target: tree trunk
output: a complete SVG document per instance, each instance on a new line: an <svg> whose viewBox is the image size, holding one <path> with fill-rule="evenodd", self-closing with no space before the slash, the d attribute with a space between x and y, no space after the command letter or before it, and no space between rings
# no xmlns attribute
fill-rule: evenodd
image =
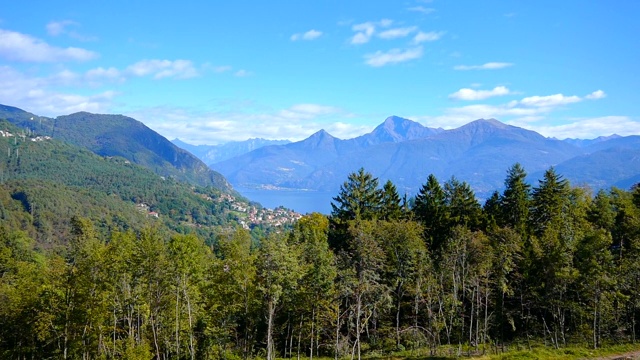
<svg viewBox="0 0 640 360"><path fill-rule="evenodd" d="M400 347L400 318L401 296L401 284L399 284L396 290L397 297L396 322L396 348L399 349Z"/></svg>
<svg viewBox="0 0 640 360"><path fill-rule="evenodd" d="M180 314L179 307L179 294L180 280L178 279L176 286L177 286L176 291L176 310L175 331L175 338L176 354L176 358L180 359L180 354L179 333L179 312Z"/></svg>
<svg viewBox="0 0 640 360"><path fill-rule="evenodd" d="M303 321L304 316L301 316L299 331L298 337L297 350L297 360L300 360L300 350L302 333Z"/></svg>
<svg viewBox="0 0 640 360"><path fill-rule="evenodd" d="M361 294L357 294L357 302L356 323L356 338L357 352L357 356L358 360L361 360L361 345L360 341L361 335L361 316L362 308L361 310L362 303Z"/></svg>
<svg viewBox="0 0 640 360"><path fill-rule="evenodd" d="M273 347L273 341L272 337L273 329L273 319L275 311L275 305L273 299L270 298L268 302L268 318L267 341L267 360L274 360Z"/></svg>
<svg viewBox="0 0 640 360"><path fill-rule="evenodd" d="M313 306L312 309L311 327L310 336L310 351L309 360L313 360L313 356L314 348L313 350L314 344L314 335L315 315L315 306Z"/></svg>
<svg viewBox="0 0 640 360"><path fill-rule="evenodd" d="M194 342L193 329L193 324L191 306L190 299L187 290L186 278L184 274L183 275L184 282L183 286L183 290L185 298L187 305L189 325L189 347L191 360L194 360L195 356Z"/></svg>

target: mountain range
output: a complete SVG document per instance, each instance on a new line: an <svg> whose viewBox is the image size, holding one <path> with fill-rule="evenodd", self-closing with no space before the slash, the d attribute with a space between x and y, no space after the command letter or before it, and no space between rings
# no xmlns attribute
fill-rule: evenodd
<svg viewBox="0 0 640 360"><path fill-rule="evenodd" d="M101 156L118 156L150 169L159 175L201 186L212 186L227 192L232 192L232 187L222 175L208 167L203 161L187 151L175 145L162 136L135 119L121 115L95 114L82 112L51 118L36 115L15 107L0 104L0 119L4 119L20 127L44 136L48 136L89 150Z"/></svg>
<svg viewBox="0 0 640 360"><path fill-rule="evenodd" d="M139 231L148 228L163 234L196 233L209 243L214 243L220 233L243 227L250 230L251 237L257 239L267 232L289 226L300 215L283 209L265 209L259 204L240 196L220 174L210 169L200 160L134 119L119 115L102 115L83 112L54 118L42 117L11 106L0 105L0 210L0 233L7 228L24 230L41 247L54 248L65 245L72 237L74 218L85 218L93 222L99 232L106 235L114 231Z"/></svg>
<svg viewBox="0 0 640 360"><path fill-rule="evenodd" d="M349 174L362 167L383 181L391 180L401 192L413 196L432 173L442 182L453 176L470 184L480 198L487 197L493 191L502 188L507 169L516 162L520 163L530 175L528 180L535 186L545 170L552 166L575 185L589 187L594 190L612 186L629 187L640 179L640 136L621 137L616 135L589 140L572 139L562 140L545 137L533 131L505 124L495 119L480 119L455 129L447 130L426 127L412 120L391 116L370 133L351 139L341 140L322 130L301 141L280 145L265 146L227 160L211 164L212 168L221 173L236 187L259 189L288 189L336 192Z"/></svg>
<svg viewBox="0 0 640 360"><path fill-rule="evenodd" d="M231 185L246 189L302 190L336 194L348 174L362 167L384 182L391 179L401 193L412 197L425 182L428 175L433 173L442 183L453 176L470 184L480 198L486 198L491 192L502 188L507 169L516 162L521 163L529 174L528 181L535 186L545 170L553 166L574 185L589 187L594 190L615 186L627 188L640 181L640 136L609 136L592 139L571 139L561 140L545 137L533 131L505 124L495 119L480 119L455 129L429 128L411 120L395 116L389 117L371 132L351 139L338 139L322 129L302 141L293 142L256 139L215 146L193 146L176 139L174 144L135 119L120 115L105 115L83 112L52 118L39 116L11 106L0 105L0 117L29 132L51 137L88 150L103 157L120 157L146 168L161 176L199 186L211 186L223 192L237 194Z"/></svg>
<svg viewBox="0 0 640 360"><path fill-rule="evenodd" d="M181 148L188 151L199 158L208 165L212 164L232 158L262 147L272 145L283 145L291 142L288 140L270 140L259 138L253 138L243 141L233 141L218 145L192 145L184 142L177 138L171 141L172 143Z"/></svg>

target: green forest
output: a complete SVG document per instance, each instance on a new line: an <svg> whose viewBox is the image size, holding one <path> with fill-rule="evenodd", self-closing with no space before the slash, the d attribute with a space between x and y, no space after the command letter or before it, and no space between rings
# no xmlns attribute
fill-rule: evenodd
<svg viewBox="0 0 640 360"><path fill-rule="evenodd" d="M578 344L592 348L636 341L640 303L640 188L602 190L594 194L588 189L573 187L551 167L534 186L526 182L526 171L517 163L507 170L503 192L496 192L481 205L468 183L452 178L442 183L431 174L413 199L402 198L392 182L381 183L363 168L349 175L334 199L330 216L313 213L302 218L289 230L273 231L257 240L244 228L219 228L210 239L194 231L169 231L150 221L138 225L136 217L119 218L120 226L107 226L91 213L64 219L70 231L48 231L58 246L45 246L19 221L1 223L0 234L0 357L10 359L214 359L320 357L350 358L420 349L426 355L462 355L501 351L514 345L525 348L536 342L556 349ZM10 219L10 209L3 208L2 219Z"/></svg>

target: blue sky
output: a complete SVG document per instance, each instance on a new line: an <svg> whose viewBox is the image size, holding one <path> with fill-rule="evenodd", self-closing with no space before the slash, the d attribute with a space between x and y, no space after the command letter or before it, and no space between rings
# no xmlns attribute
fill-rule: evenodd
<svg viewBox="0 0 640 360"><path fill-rule="evenodd" d="M0 102L50 117L81 111L123 114L136 118L168 138L178 138L194 144L215 144L255 137L300 140L323 128L338 138L349 138L368 132L390 115L405 117L431 127L453 128L479 118L492 118L539 132L547 136L589 138L616 133L623 135L640 134L640 23L636 18L640 11L640 1L446 1L442 0L358 1L137 1L32 1L28 3L4 0L0 12Z"/></svg>

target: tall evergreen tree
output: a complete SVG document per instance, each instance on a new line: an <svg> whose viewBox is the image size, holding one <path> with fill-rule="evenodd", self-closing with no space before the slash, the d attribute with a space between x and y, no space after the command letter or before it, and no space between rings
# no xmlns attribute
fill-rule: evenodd
<svg viewBox="0 0 640 360"><path fill-rule="evenodd" d="M448 217L449 217L446 202L445 194L435 175L430 174L426 183L420 189L414 201L413 212L416 218L423 226L427 243L431 251L438 251L443 243L447 235Z"/></svg>
<svg viewBox="0 0 640 360"><path fill-rule="evenodd" d="M381 214L380 218L386 220L397 220L403 217L403 205L400 197L398 193L395 185L389 180L384 184L382 191L381 204Z"/></svg>
<svg viewBox="0 0 640 360"><path fill-rule="evenodd" d="M509 168L504 184L505 184L505 189L500 199L501 215L499 219L499 225L511 227L524 239L527 234L527 228L529 217L529 210L531 206L531 186L525 181L527 175L523 167L518 162Z"/></svg>
<svg viewBox="0 0 640 360"><path fill-rule="evenodd" d="M481 224L481 207L476 198L474 193L469 184L465 182L461 182L453 177L444 184L445 203L448 209L449 220L447 226L454 227L458 225L467 227L473 230L478 230Z"/></svg>
<svg viewBox="0 0 640 360"><path fill-rule="evenodd" d="M340 187L340 191L337 197L335 197L331 203L332 209L331 218L337 220L370 220L377 217L381 205L382 193L378 188L379 184L378 179L371 174L360 168L357 173L351 173L348 177L347 181Z"/></svg>
<svg viewBox="0 0 640 360"><path fill-rule="evenodd" d="M382 191L378 188L379 184L378 179L371 174L360 168L358 172L349 174L348 178L340 188L339 194L331 201L332 211L330 217L330 224L329 241L331 246L335 249L343 248L348 237L348 230L350 222L354 221L371 220L378 217L382 202Z"/></svg>
<svg viewBox="0 0 640 360"><path fill-rule="evenodd" d="M560 175L556 173L554 168L552 167L545 172L543 179L539 181L538 187L534 188L532 198L532 212L530 220L535 234L540 237L554 219L563 216L563 212L569 199L569 190L570 192L569 182Z"/></svg>
<svg viewBox="0 0 640 360"><path fill-rule="evenodd" d="M484 217L484 228L486 231L490 231L498 226L498 222L501 217L500 194L495 190L490 197L486 201L482 208Z"/></svg>

